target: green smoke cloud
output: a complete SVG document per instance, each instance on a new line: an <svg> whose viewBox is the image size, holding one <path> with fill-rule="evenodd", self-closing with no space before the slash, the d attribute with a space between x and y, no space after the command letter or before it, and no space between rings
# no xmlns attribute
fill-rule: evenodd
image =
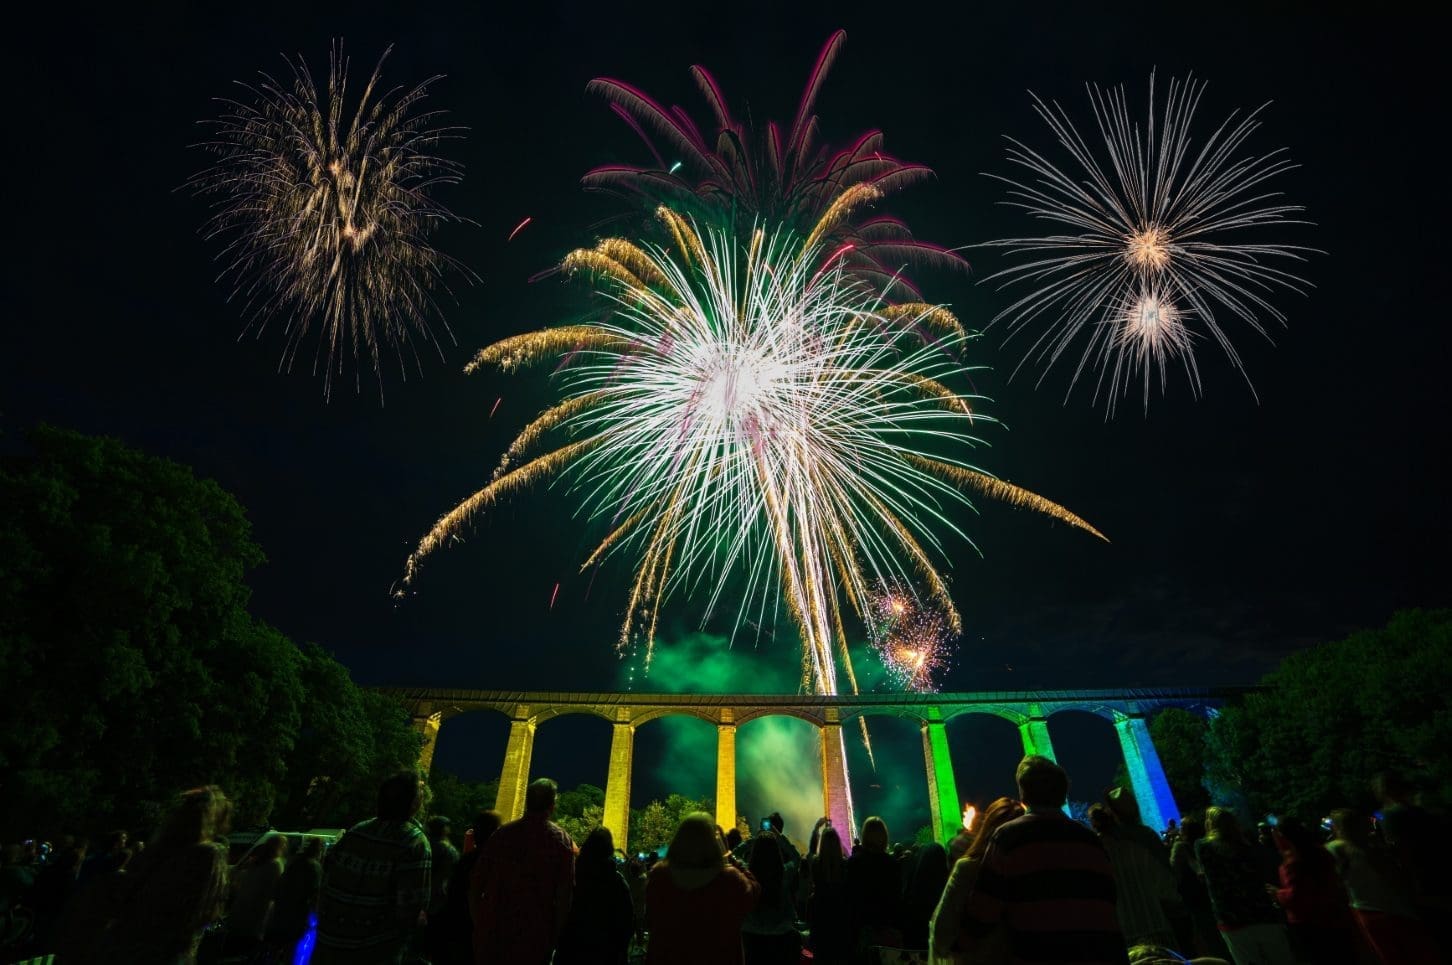
<svg viewBox="0 0 1452 965"><path fill-rule="evenodd" d="M803 846L816 819L822 815L822 786L818 730L804 720L773 716L742 724L737 733L737 808L756 826L765 814L779 810L786 823L786 833ZM737 694L795 694L799 690L800 650L779 640L732 646L727 638L706 633L681 633L661 636L648 675L623 665L619 685L639 692ZM874 772L854 721L847 732L848 762L858 821L870 814L883 816L896 840L911 840L916 829L930 821L920 737L916 725L892 718L869 719L877 766ZM694 718L668 717L645 726L659 729L666 749L652 777L667 792L714 796L716 756L715 729ZM885 675L875 657L865 648L852 654L860 685L865 693L882 685Z"/></svg>

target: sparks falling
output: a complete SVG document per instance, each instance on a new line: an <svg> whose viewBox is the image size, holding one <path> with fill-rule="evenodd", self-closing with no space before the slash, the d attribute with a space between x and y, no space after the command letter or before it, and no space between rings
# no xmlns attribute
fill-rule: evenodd
<svg viewBox="0 0 1452 965"><path fill-rule="evenodd" d="M869 599L867 629L873 651L881 661L893 686L905 691L932 692L938 689L937 676L948 669L957 635L957 614L944 613L940 605L920 600L910 587L896 581L888 581L875 586Z"/></svg>
<svg viewBox="0 0 1452 965"><path fill-rule="evenodd" d="M215 164L190 180L190 188L213 202L213 213L202 232L208 240L224 240L221 274L259 333L272 318L282 318L287 339L279 368L289 370L313 326L320 330L312 367L323 372L325 397L351 353L357 388L364 365L370 368L382 391L384 353L395 355L402 374L419 363L417 341L438 349L429 320L443 318L434 299L450 269L472 277L428 242L438 224L459 220L432 196L438 187L459 183L461 167L432 153L442 141L458 137L461 129L438 126L439 113L417 110L437 76L408 89L380 90L384 53L352 107L347 104L348 60L337 45L331 52L326 88L320 92L302 58L286 61L292 75L289 83L264 74L237 99L222 99L224 113L200 147L217 156Z"/></svg>
<svg viewBox="0 0 1452 965"><path fill-rule="evenodd" d="M736 627L783 601L801 634L803 689L828 694L857 689L844 627L850 617L865 622L873 583L882 579L917 580L954 631L961 623L936 563L944 557L939 531L957 531L946 513L974 493L1007 500L1100 535L1063 507L992 477L967 462L975 426L987 421L950 382L965 371L955 354L968 337L946 309L929 305L884 305L872 288L837 265L823 270L818 253L787 232L756 231L744 246L728 231L699 228L665 207L657 213L676 242L672 249L641 247L618 237L569 255L563 266L607 298L608 319L514 336L483 349L468 368L514 369L563 358L557 375L564 397L520 431L488 484L442 517L421 541L405 565L404 588L417 581L422 561L462 532L478 512L524 487L558 479L608 531L581 569L612 559L627 560L635 573L617 646L650 662L661 607L674 592L704 600L704 620L721 603L729 574L744 575Z"/></svg>
<svg viewBox="0 0 1452 965"><path fill-rule="evenodd" d="M1132 118L1124 88L1087 87L1095 121L1104 141L1102 152L1090 145L1061 106L1035 98L1035 107L1073 163L1062 167L1020 141L1010 139L1009 160L1027 172L1023 179L1001 178L1010 188L1008 203L1062 231L992 242L1023 261L991 276L1006 285L1023 284L1032 287L995 318L1014 336L1026 332L1031 338L1024 359L1048 369L1084 344L1070 380L1070 391L1087 369L1097 372L1094 397L1112 414L1118 399L1139 382L1146 408L1156 375L1163 391L1171 362L1183 369L1195 395L1202 389L1194 352L1194 335L1207 334L1244 376L1244 367L1223 322L1234 317L1267 337L1265 318L1284 325L1285 317L1268 298L1280 288L1303 293L1310 285L1288 268L1312 250L1256 236L1299 222L1300 207L1284 203L1266 184L1295 167L1282 149L1255 156L1242 150L1259 125L1262 108L1241 117L1234 113L1200 144L1191 135L1191 125L1206 82L1171 80L1165 102L1157 115L1153 76L1145 127Z"/></svg>

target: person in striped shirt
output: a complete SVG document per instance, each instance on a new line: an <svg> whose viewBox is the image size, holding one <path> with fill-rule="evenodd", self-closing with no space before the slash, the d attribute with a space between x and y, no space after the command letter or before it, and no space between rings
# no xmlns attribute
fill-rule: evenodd
<svg viewBox="0 0 1452 965"><path fill-rule="evenodd" d="M1006 929L1010 961L1017 963L1114 963L1120 965L1129 959L1117 917L1115 883L1109 855L1094 833L1063 814L1069 781L1063 769L1046 757L1031 755L1023 758L1016 771L1019 796L1028 813L1001 826L993 835L966 908L964 928L971 958L976 943L988 938L999 925Z"/></svg>
<svg viewBox="0 0 1452 965"><path fill-rule="evenodd" d="M312 961L316 965L392 965L401 961L429 903L431 880L431 846L416 818L424 803L426 788L417 773L405 771L388 778L379 789L378 816L355 825L329 850L324 862L324 876L318 909L317 944Z"/></svg>

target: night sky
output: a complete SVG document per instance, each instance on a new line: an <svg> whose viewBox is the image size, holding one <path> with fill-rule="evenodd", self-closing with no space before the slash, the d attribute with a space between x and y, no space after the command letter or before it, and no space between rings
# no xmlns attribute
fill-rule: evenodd
<svg viewBox="0 0 1452 965"><path fill-rule="evenodd" d="M397 607L388 595L412 543L440 513L484 482L510 437L549 397L545 374L464 376L461 366L483 343L565 319L580 309L580 287L527 279L599 234L620 203L582 192L578 178L594 164L647 158L633 134L583 88L598 74L623 78L706 119L687 68L699 62L715 72L738 114L789 119L817 49L838 26L849 38L817 106L829 142L879 126L893 155L933 166L938 179L887 202L922 238L960 247L1028 229L984 172L1005 173L1003 134L1051 146L1027 90L1059 100L1088 124L1083 82L1128 83L1138 105L1150 71L1210 80L1196 128L1273 100L1252 149L1287 147L1301 166L1278 183L1315 223L1276 239L1323 249L1303 270L1314 291L1275 296L1290 322L1270 346L1243 325L1231 329L1259 399L1212 345L1199 346L1205 398L1193 401L1182 378L1144 414L1132 397L1108 423L1083 387L1064 404L1065 374L1007 380L1020 351L993 330L971 352L995 370L974 377L1001 420L979 464L1077 510L1110 536L1110 544L989 502L966 525L983 554L954 542L951 576L968 634L944 690L1252 682L1288 651L1384 621L1396 607L1452 604L1447 485L1446 307L1440 298L1446 201L1440 29L1380 10L1373 19L1256 3L1245 12L1191 4L961 5L941 16L928 5L804 5L790 13L741 5L414 4L155 6L44 23L20 41L12 87L9 304L0 351L0 444L12 449L38 420L117 437L215 478L244 504L269 561L252 576L255 612L294 638L324 644L365 683L537 689L616 689L623 671L611 648L623 606L626 568L608 566L591 585L574 572L597 534L563 491L539 490L487 516L469 541L432 559L414 597ZM392 42L385 78L405 84L442 72L429 100L470 131L449 153L466 167L464 183L439 197L475 224L448 227L436 243L482 276L446 306L454 339L417 374L353 394L350 378L327 405L306 353L291 374L277 374L281 329L248 338L197 232L207 208L178 187L207 160L192 144L217 95L300 52L321 72L331 38L344 37L358 75ZM542 728L535 771L604 784L607 725L572 718ZM1016 738L987 721L952 731L966 797L1001 790ZM975 277L918 272L925 293L981 328L1008 296L976 281L1002 265L995 252L968 250ZM439 761L469 777L497 772L504 722L466 717L445 728ZM1070 717L1055 733L1078 786L1101 786L1112 767L1110 730ZM784 624L774 639L744 639L728 655L766 687L794 680L797 645ZM635 800L672 787L657 779L670 748L643 729ZM716 656L689 601L677 601L662 637ZM915 735L882 723L886 752L923 771Z"/></svg>

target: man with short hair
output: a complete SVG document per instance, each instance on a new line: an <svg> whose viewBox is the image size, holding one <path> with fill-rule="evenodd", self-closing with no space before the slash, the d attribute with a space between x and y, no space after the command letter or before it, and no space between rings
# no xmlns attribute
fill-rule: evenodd
<svg viewBox="0 0 1452 965"><path fill-rule="evenodd" d="M556 805L557 783L543 777L531 783L526 792L524 816L499 828L483 846L474 874L483 883L475 918L475 952L477 965L548 965L568 915L572 896L575 846L568 833L550 820Z"/></svg>
<svg viewBox="0 0 1452 965"><path fill-rule="evenodd" d="M380 786L376 816L349 829L327 854L318 908L317 946L312 961L317 965L393 965L402 959L430 897L431 862L429 841L415 819L425 801L426 787L417 772L403 771L392 776Z"/></svg>
<svg viewBox="0 0 1452 965"><path fill-rule="evenodd" d="M1114 878L1108 854L1094 833L1062 813L1070 781L1062 768L1046 757L1031 755L1023 758L1016 771L1019 796L1028 813L999 827L993 836L967 906L964 932L970 944L983 940L1000 925L1006 929L1011 959L1017 963L1126 963L1127 952L1116 916Z"/></svg>

